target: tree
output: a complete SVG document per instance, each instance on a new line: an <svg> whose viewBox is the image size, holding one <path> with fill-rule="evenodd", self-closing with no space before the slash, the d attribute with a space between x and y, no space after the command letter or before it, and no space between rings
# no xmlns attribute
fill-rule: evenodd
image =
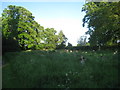
<svg viewBox="0 0 120 90"><path fill-rule="evenodd" d="M68 42L68 47L72 47L72 44Z"/></svg>
<svg viewBox="0 0 120 90"><path fill-rule="evenodd" d="M16 40L21 48L24 50L28 49L29 48L33 49L37 47L39 46L37 46L39 43L40 37L38 35L39 31L40 33L41 27L34 19L34 16L32 16L32 13L26 9L22 7L18 6L11 5L9 6L3 10L2 17L2 33L3 37L7 40L9 39L14 40Z"/></svg>
<svg viewBox="0 0 120 90"><path fill-rule="evenodd" d="M86 44L86 42L87 36L81 36L77 43L79 44L76 46L85 46Z"/></svg>
<svg viewBox="0 0 120 90"><path fill-rule="evenodd" d="M57 46L58 50L59 49L65 48L67 40L68 40L66 36L64 34L62 30L61 30L58 35Z"/></svg>
<svg viewBox="0 0 120 90"><path fill-rule="evenodd" d="M86 46L90 46L90 43L88 42L87 41Z"/></svg>
<svg viewBox="0 0 120 90"><path fill-rule="evenodd" d="M83 19L83 25L84 27L86 22L88 25L89 30L85 33L90 35L90 45L94 46L95 45L100 46L107 45L111 45L109 44L113 45L117 44L117 40L120 40L120 24L119 26L120 22L120 2L89 2L87 3L83 6L82 11L86 12L86 14Z"/></svg>
<svg viewBox="0 0 120 90"><path fill-rule="evenodd" d="M62 31L57 36L56 33L57 31L53 28L48 28L44 29L44 27L37 23L34 19L36 17L32 16L32 13L23 7L19 6L15 6L11 5L9 6L3 10L2 17L2 26L3 24L2 33L3 37L2 42L3 40L3 45L5 46L3 50L7 50L8 48L8 51L11 50L11 46L12 48L12 50L17 50L18 46L19 47L23 50L30 49L47 49L47 50L51 49L55 49L57 45L65 45L66 43L67 38L65 36ZM10 46L9 47L9 48L6 47ZM16 47L15 49L13 48Z"/></svg>
<svg viewBox="0 0 120 90"><path fill-rule="evenodd" d="M67 50L68 49L72 49L72 44L68 42Z"/></svg>
<svg viewBox="0 0 120 90"><path fill-rule="evenodd" d="M53 28L47 28L41 33L43 33L42 36L43 34L42 39L43 43L42 41L43 46L42 44L43 48L48 49L55 49L56 48L56 44L58 39L58 36L56 34L57 31Z"/></svg>

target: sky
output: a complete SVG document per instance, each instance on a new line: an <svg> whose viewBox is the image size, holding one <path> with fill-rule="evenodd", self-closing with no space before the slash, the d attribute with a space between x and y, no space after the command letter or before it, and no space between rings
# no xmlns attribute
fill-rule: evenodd
<svg viewBox="0 0 120 90"><path fill-rule="evenodd" d="M84 4L85 4L84 0L83 2L2 2L2 10L4 10L8 5L12 5L21 6L25 8L30 11L33 15L34 17L35 15L35 21L36 21L42 26L45 28L54 28L58 33L61 29L65 35L68 39L68 43L69 42L74 46L78 45L77 44L77 42L81 35L82 37L88 29L86 27L82 27L82 22L83 24L82 20L85 14L84 12L81 12L81 10ZM0 11L1 14L3 12L1 11Z"/></svg>

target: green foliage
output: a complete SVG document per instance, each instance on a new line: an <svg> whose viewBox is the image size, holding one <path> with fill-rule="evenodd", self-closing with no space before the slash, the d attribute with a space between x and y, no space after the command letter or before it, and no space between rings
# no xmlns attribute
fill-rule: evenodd
<svg viewBox="0 0 120 90"><path fill-rule="evenodd" d="M29 51L10 53L6 53L4 59L8 59L10 62L4 66L3 67L3 88L67 88L65 89L72 88L117 88L119 87L118 80L118 66L119 62L118 57L119 56L117 51L109 51L111 50L105 51L85 51L75 52L69 53L71 52L67 52L63 51L46 51L48 52L42 51ZM84 64L83 65L80 61L80 57L82 56L86 59Z"/></svg>
<svg viewBox="0 0 120 90"><path fill-rule="evenodd" d="M89 2L87 3L86 3L82 9L82 11L86 12L86 14L83 19L83 25L84 27L85 23L89 25L88 26L89 30L86 33L90 35L90 44L94 46L95 45L101 46L104 45L110 45L111 42L112 45L116 45L117 44L117 40L120 40L119 33L120 35L120 24L119 26L120 22L120 2Z"/></svg>
<svg viewBox="0 0 120 90"><path fill-rule="evenodd" d="M88 42L87 41L86 46L90 46L90 43Z"/></svg>
<svg viewBox="0 0 120 90"><path fill-rule="evenodd" d="M6 39L11 38L18 41L19 44L22 49L32 48L38 43L36 39L38 29L40 30L39 26L40 28L39 24L36 24L38 23L34 21L34 16L32 16L32 13L26 9L22 7L18 6L14 6L10 5L10 6L7 7L9 8L4 9L2 15L2 26L3 24L2 33L3 35Z"/></svg>
<svg viewBox="0 0 120 90"><path fill-rule="evenodd" d="M78 43L77 46L85 46L86 44L86 42L87 36L81 36L77 43Z"/></svg>
<svg viewBox="0 0 120 90"><path fill-rule="evenodd" d="M7 38L2 37L2 54L4 55L5 52L11 52L20 51L20 47L19 46L18 41L15 40L11 38L5 39Z"/></svg>
<svg viewBox="0 0 120 90"><path fill-rule="evenodd" d="M61 30L58 35L58 39L57 43L58 41L57 45L57 49L61 49L65 48L67 40L68 40L64 34L62 30Z"/></svg>
<svg viewBox="0 0 120 90"><path fill-rule="evenodd" d="M47 49L55 49L56 47L57 42L58 38L58 35L57 37L56 32L58 31L54 30L54 28L46 28L43 32L43 38L42 38L44 42L44 48Z"/></svg>
<svg viewBox="0 0 120 90"><path fill-rule="evenodd" d="M86 46L81 46L78 44L77 46L73 46L69 48L69 47L64 48L67 49L74 50L78 50L87 51L85 50L89 51L92 50L90 51L96 50L94 51L105 50L116 50L120 47L118 45L114 45L110 46L106 45L107 46L100 46L102 47L98 46L90 46L89 42L87 46L87 43Z"/></svg>
<svg viewBox="0 0 120 90"><path fill-rule="evenodd" d="M72 47L72 44L68 42L68 47Z"/></svg>
<svg viewBox="0 0 120 90"><path fill-rule="evenodd" d="M59 45L64 41L65 37L62 31L59 35L56 35L56 30L53 29L55 28L50 28L44 29L44 27L37 23L34 19L36 17L32 16L32 13L23 7L19 6L9 5L8 7L3 10L2 17L2 34L5 39L6 40L10 39L9 38L13 40L18 42L18 44L21 48L22 50L33 49L31 50L42 49L55 49L57 44L58 45ZM17 47L12 44L10 44L14 46L11 47L16 47L17 49ZM1 23L0 25L0 30L1 28ZM65 43L66 42L62 43L65 44ZM12 41L10 42L12 43ZM7 47L7 44L6 45Z"/></svg>
<svg viewBox="0 0 120 90"><path fill-rule="evenodd" d="M72 44L68 42L68 44L66 48L64 49L73 50L73 48Z"/></svg>

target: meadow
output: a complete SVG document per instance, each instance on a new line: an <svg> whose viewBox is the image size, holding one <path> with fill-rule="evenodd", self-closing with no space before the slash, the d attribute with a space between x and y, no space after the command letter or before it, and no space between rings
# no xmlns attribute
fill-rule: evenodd
<svg viewBox="0 0 120 90"><path fill-rule="evenodd" d="M9 52L5 54L2 58L6 62L2 67L2 72L3 76L2 80L3 84L2 83L3 88L67 88L65 89L74 88L119 88L118 77L118 64L120 64L120 61L118 61L119 55L118 56L118 51L105 50L97 51L72 51L62 50L46 51L42 51L37 50L33 51L29 51L13 52ZM85 62L80 62L82 61L83 58Z"/></svg>

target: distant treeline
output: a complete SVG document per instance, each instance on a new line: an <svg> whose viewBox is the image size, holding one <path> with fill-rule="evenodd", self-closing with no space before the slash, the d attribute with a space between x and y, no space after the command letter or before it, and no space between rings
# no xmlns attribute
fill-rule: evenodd
<svg viewBox="0 0 120 90"><path fill-rule="evenodd" d="M64 49L75 50L96 50L94 51L99 50L118 50L119 48L119 46L117 45L113 45L111 46L100 46L102 47L98 46L79 46L67 47Z"/></svg>

